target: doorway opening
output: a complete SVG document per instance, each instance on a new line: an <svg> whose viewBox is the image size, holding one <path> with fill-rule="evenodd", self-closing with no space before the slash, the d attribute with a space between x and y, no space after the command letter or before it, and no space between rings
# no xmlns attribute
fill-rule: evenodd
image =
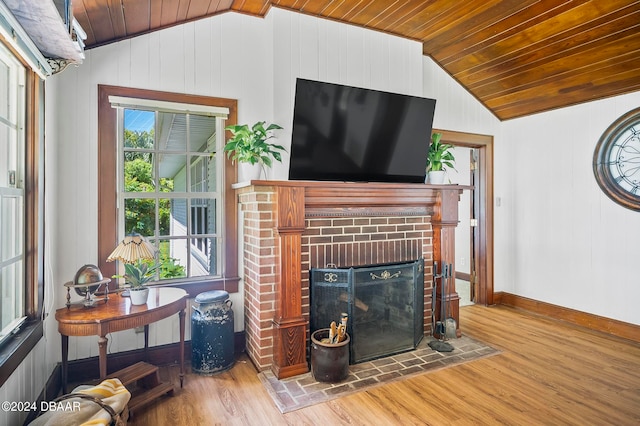
<svg viewBox="0 0 640 426"><path fill-rule="evenodd" d="M460 306L473 303L488 305L494 304L493 297L493 136L433 129L442 134L442 142L454 145L457 171L451 177L452 183L472 186L472 190L463 192L460 199L459 224L456 230L456 262L455 266L456 290L460 299Z"/></svg>
<svg viewBox="0 0 640 426"><path fill-rule="evenodd" d="M464 190L460 196L459 207L459 223L455 230L456 249L455 266L455 287L459 297L459 306L474 305L476 297L473 279L474 273L474 252L472 248L473 242L472 228L474 219L473 208L473 190ZM451 181L461 185L474 187L473 176L474 158L477 154L477 148L461 147L455 147L454 153L456 160L456 170L448 171L451 175Z"/></svg>

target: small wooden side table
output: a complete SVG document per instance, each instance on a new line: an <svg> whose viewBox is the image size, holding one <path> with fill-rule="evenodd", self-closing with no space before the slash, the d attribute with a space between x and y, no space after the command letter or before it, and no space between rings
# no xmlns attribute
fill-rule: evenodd
<svg viewBox="0 0 640 426"><path fill-rule="evenodd" d="M184 356L185 314L187 299L187 294L185 290L167 287L151 287L147 304L138 306L132 305L129 298L119 295L113 295L104 303L100 303L93 307L73 306L58 309L55 316L58 323L58 329L62 338L62 370L63 392L67 393L68 346L69 336L98 336L100 379L107 378L107 334L113 332L144 326L145 336L145 352L148 348L148 328L149 324L178 313L180 324L180 386L183 387L184 373Z"/></svg>

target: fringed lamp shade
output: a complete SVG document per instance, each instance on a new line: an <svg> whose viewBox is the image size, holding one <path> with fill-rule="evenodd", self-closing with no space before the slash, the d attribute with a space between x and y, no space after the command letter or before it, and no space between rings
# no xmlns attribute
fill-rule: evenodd
<svg viewBox="0 0 640 426"><path fill-rule="evenodd" d="M125 263L132 264L141 259L155 259L156 249L150 242L141 235L137 233L133 233L126 236L108 257L107 262L118 260Z"/></svg>

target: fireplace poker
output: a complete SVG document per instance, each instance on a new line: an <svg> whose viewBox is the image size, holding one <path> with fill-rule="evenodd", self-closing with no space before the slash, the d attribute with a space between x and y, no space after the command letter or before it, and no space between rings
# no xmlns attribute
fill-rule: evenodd
<svg viewBox="0 0 640 426"><path fill-rule="evenodd" d="M435 322L434 336L439 335L438 340L433 340L428 343L428 346L439 352L450 352L454 349L452 345L444 341L446 336L446 327L445 323L446 319L445 291L445 279L448 273L452 269L452 265L443 264L442 271L439 275L437 272L438 266L437 262L434 262L434 271L433 275L434 279L432 302L432 327L435 320L435 308L437 304L436 298L437 294L437 279L440 279L441 296L440 315L440 321Z"/></svg>
<svg viewBox="0 0 640 426"><path fill-rule="evenodd" d="M446 341L446 327L447 309L446 298L447 292L446 283L446 279L448 271L448 265L445 263L443 266L441 280L441 315L440 320L442 324L442 332L441 339Z"/></svg>
<svg viewBox="0 0 640 426"><path fill-rule="evenodd" d="M433 307L435 308L437 301L437 280L440 279L441 295L443 297L444 289L444 277L446 269L446 264L443 265L443 270L439 275L437 272L438 264L434 261L434 284ZM445 335L444 322L445 315L444 312L444 300L441 296L440 313L440 320L435 323L435 327L434 334L438 334L441 338ZM431 312L435 312L434 308Z"/></svg>
<svg viewBox="0 0 640 426"><path fill-rule="evenodd" d="M445 326L444 325L445 331L445 336L448 338L456 338L456 328L457 328L455 319L453 317L449 317L445 316L444 320ZM453 268L452 264L449 264L447 270L445 279L446 283L446 289L445 291L448 296L451 283ZM449 312L450 305L447 310Z"/></svg>
<svg viewBox="0 0 640 426"><path fill-rule="evenodd" d="M437 332L436 327L435 313L437 296L436 287L437 289L437 271L438 263L434 261L433 268L433 274L432 297L432 313L431 317L432 321L432 333L434 334Z"/></svg>

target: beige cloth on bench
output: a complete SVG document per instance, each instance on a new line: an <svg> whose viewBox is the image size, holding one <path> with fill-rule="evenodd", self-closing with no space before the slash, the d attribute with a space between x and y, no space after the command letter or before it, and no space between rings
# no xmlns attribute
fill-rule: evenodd
<svg viewBox="0 0 640 426"><path fill-rule="evenodd" d="M61 410L47 411L30 423L29 426L80 426L109 425L112 420L111 415L99 405L93 401L77 398L70 398L59 402ZM82 393L93 396L100 399L106 404L113 408L115 413L122 413L131 398L131 394L121 382L117 378L105 380L96 386L89 386L85 385L75 388L72 393ZM66 406L70 410L65 410Z"/></svg>

